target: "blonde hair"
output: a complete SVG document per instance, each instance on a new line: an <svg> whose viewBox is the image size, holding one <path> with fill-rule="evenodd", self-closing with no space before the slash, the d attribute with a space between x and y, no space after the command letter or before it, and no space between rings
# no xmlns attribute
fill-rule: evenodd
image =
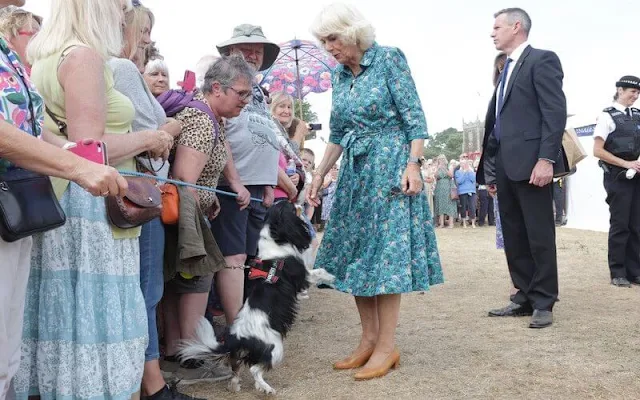
<svg viewBox="0 0 640 400"><path fill-rule="evenodd" d="M146 22L145 18L150 19L150 29L153 29L155 22L154 14L146 7L142 5L134 7L125 13L125 42L124 49L126 52L125 57L131 60L135 57L138 50L138 45L143 36L142 28Z"/></svg>
<svg viewBox="0 0 640 400"><path fill-rule="evenodd" d="M353 6L342 3L335 3L325 7L315 19L311 26L311 32L319 41L331 35L336 35L341 38L344 43L348 45L357 45L361 51L365 51L372 46L375 40L375 30L371 23Z"/></svg>
<svg viewBox="0 0 640 400"><path fill-rule="evenodd" d="M271 96L270 112L271 111L272 115L277 107L277 106L287 101L291 102L292 109L292 113L290 121L285 125L282 126L286 129L289 129L294 119L294 114L293 116L294 110L293 111L294 104L293 97L285 92L278 92Z"/></svg>
<svg viewBox="0 0 640 400"><path fill-rule="evenodd" d="M23 28L33 29L34 25L34 22L40 25L42 24L42 17L36 15L30 12L15 6L8 6L0 9L0 35L7 39L18 36L18 31Z"/></svg>
<svg viewBox="0 0 640 400"><path fill-rule="evenodd" d="M120 57L123 46L121 0L51 0L50 17L46 22L38 35L33 38L27 49L27 57L32 64L53 54L63 49L63 47L73 42L78 42L98 52L105 60L112 56ZM124 0L128 10L131 9L131 0Z"/></svg>
<svg viewBox="0 0 640 400"><path fill-rule="evenodd" d="M442 161L444 165L448 165L448 162L446 156L444 154L440 154L436 159L436 164L439 165Z"/></svg>

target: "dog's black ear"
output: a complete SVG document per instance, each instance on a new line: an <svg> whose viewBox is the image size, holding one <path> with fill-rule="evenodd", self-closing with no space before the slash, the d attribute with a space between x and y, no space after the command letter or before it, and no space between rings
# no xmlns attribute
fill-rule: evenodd
<svg viewBox="0 0 640 400"><path fill-rule="evenodd" d="M276 204L269 209L268 219L270 234L276 243L281 244L290 244L294 246L301 252L309 248L311 241L311 236L307 226L303 220L298 216L294 205L288 202L283 201Z"/></svg>

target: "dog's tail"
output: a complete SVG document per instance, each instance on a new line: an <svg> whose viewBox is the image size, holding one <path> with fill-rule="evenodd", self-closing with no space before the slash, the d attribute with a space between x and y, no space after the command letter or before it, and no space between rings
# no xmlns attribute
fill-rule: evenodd
<svg viewBox="0 0 640 400"><path fill-rule="evenodd" d="M179 344L178 357L182 360L190 359L201 360L207 360L226 356L227 352L224 345L218 342L213 328L210 322L206 318L201 317L192 339L184 340Z"/></svg>

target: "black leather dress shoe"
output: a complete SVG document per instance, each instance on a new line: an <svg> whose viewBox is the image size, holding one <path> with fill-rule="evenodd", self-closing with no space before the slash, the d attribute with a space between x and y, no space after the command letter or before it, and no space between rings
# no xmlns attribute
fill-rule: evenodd
<svg viewBox="0 0 640 400"><path fill-rule="evenodd" d="M538 329L547 327L552 325L553 321L553 314L551 311L543 310L534 310L529 327L530 328Z"/></svg>
<svg viewBox="0 0 640 400"><path fill-rule="evenodd" d="M625 278L620 277L618 278L612 278L611 283L613 285L619 287L624 287L629 288L631 287L631 283Z"/></svg>
<svg viewBox="0 0 640 400"><path fill-rule="evenodd" d="M529 316L533 314L533 310L530 305L522 305L512 302L506 306L506 307L489 311L488 315L491 317L496 317L519 316Z"/></svg>
<svg viewBox="0 0 640 400"><path fill-rule="evenodd" d="M636 285L640 285L640 276L639 276L637 277L636 277L630 280L631 283Z"/></svg>

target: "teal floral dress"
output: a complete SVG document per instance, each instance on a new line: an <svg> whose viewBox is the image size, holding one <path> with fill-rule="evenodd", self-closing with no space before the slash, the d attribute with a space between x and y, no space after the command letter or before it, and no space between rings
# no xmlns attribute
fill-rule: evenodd
<svg viewBox="0 0 640 400"><path fill-rule="evenodd" d="M399 49L375 44L364 53L361 63L362 72L356 77L341 64L333 73L333 89L330 142L343 147L342 160L334 203L316 263L316 268L324 268L336 276L335 289L357 296L371 296L428 290L431 285L442 283L443 277L432 220L425 191L412 197L397 193L393 188L398 188L409 157L411 140L428 138L426 123L419 98L404 54Z"/></svg>
<svg viewBox="0 0 640 400"><path fill-rule="evenodd" d="M445 215L452 217L457 216L457 205L456 201L451 199L451 190L455 185L448 173L447 169L439 168L436 174L436 185L434 195L434 214L438 217Z"/></svg>

